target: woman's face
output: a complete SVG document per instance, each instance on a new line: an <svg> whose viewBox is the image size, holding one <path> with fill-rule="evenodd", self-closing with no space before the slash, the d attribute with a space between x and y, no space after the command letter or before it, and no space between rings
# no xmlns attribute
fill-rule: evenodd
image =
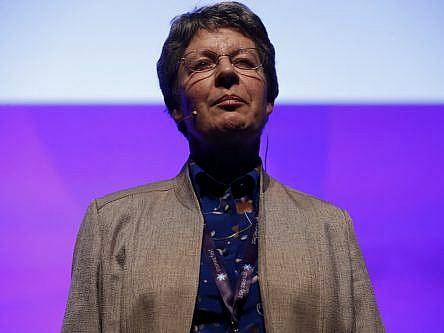
<svg viewBox="0 0 444 333"><path fill-rule="evenodd" d="M229 57L222 55L216 68L208 72L189 72L182 62L179 68L178 77L179 91L181 100L180 109L173 112L176 122L191 114L193 110L197 111L197 116L192 119L185 120L188 134L202 143L209 143L214 139L220 140L241 139L257 139L267 119L273 108L273 104L267 102L267 88L265 76L262 67L252 70L238 69L231 64ZM191 51L209 50L218 54L230 54L241 48L256 48L255 43L249 38L235 30L227 28L221 28L215 31L199 30L192 39L185 51L185 55Z"/></svg>

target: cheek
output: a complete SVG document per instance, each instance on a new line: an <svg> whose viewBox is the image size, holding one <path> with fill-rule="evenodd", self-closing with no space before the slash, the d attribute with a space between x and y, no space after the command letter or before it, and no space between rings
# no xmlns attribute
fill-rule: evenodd
<svg viewBox="0 0 444 333"><path fill-rule="evenodd" d="M266 100L266 85L265 81L261 75L257 74L253 76L247 75L249 76L243 76L242 81L243 82L241 82L250 96L252 100L253 101L257 101L257 102L261 101L265 98Z"/></svg>
<svg viewBox="0 0 444 333"><path fill-rule="evenodd" d="M256 117L263 117L267 112L267 90L262 87L257 87L256 91L252 91L252 107L253 107L255 111L254 113Z"/></svg>
<svg viewBox="0 0 444 333"><path fill-rule="evenodd" d="M188 92L187 98L190 109L197 107L200 109L207 108L207 102L208 94L206 90L202 88L196 87L196 89L192 89L194 90Z"/></svg>
<svg viewBox="0 0 444 333"><path fill-rule="evenodd" d="M202 79L199 80L191 78L189 80L185 80L181 85L180 93L181 97L181 104L184 110L190 110L196 105L202 106L202 104L206 102L208 94L209 88L207 80Z"/></svg>
<svg viewBox="0 0 444 333"><path fill-rule="evenodd" d="M190 79L183 84L185 94L189 97L190 100L197 100L201 101L201 100L206 98L211 88L211 78L206 76L199 76L195 75L195 76L190 77Z"/></svg>

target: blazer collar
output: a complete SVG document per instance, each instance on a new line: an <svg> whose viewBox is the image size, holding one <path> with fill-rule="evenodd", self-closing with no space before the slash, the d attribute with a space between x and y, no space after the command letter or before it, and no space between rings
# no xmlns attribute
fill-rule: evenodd
<svg viewBox="0 0 444 333"><path fill-rule="evenodd" d="M188 159L183 166L181 170L175 179L176 183L175 190L176 195L178 199L183 205L192 210L196 210L200 211L199 203L192 184L191 182L188 165ZM261 165L260 172L260 193L265 193L269 186L271 180L269 175L265 172Z"/></svg>

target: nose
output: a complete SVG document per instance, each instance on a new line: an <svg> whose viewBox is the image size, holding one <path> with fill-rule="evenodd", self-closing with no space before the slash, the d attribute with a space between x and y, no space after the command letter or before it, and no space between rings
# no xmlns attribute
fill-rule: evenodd
<svg viewBox="0 0 444 333"><path fill-rule="evenodd" d="M220 55L219 62L216 68L215 79L216 86L225 88L229 88L234 85L239 83L239 78L238 74L230 60L229 56Z"/></svg>

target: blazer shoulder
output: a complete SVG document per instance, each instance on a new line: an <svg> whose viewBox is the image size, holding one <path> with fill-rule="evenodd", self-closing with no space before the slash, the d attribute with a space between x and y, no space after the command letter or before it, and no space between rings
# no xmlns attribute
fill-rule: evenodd
<svg viewBox="0 0 444 333"><path fill-rule="evenodd" d="M311 212L329 218L325 221L339 221L343 222L349 219L349 216L346 210L332 203L325 200L298 190L283 184L273 178L272 184L273 183L276 193L276 199L281 200L286 197L290 202L298 208L307 213Z"/></svg>
<svg viewBox="0 0 444 333"><path fill-rule="evenodd" d="M133 198L140 195L158 192L162 192L172 190L175 186L176 182L174 177L173 179L165 180L146 184L114 192L108 194L101 197L96 198L97 208L99 210L109 204L120 200L125 199Z"/></svg>

